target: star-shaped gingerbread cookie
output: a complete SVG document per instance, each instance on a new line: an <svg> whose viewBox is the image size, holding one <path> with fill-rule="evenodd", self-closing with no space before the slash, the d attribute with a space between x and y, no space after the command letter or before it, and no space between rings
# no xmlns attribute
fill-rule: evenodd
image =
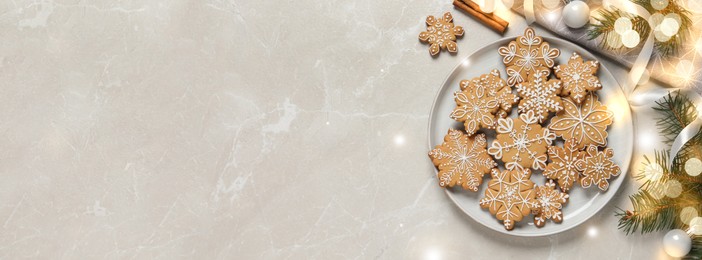
<svg viewBox="0 0 702 260"><path fill-rule="evenodd" d="M500 47L498 51L503 58L503 62L506 66L508 85L513 86L527 80L529 75L535 74L539 71L547 70L554 66L555 60L561 53L558 49L550 47L549 43L543 41L542 37L537 36L533 28L527 27L523 35L517 37L516 41L512 41L506 46Z"/></svg>
<svg viewBox="0 0 702 260"><path fill-rule="evenodd" d="M561 80L563 87L561 94L564 96L569 96L578 104L584 100L588 92L599 90L602 86L596 74L599 67L599 61L584 61L577 53L573 53L567 64L562 64L555 67L554 70L557 77Z"/></svg>
<svg viewBox="0 0 702 260"><path fill-rule="evenodd" d="M524 113L528 111L533 111L538 118L539 123L546 121L546 120L551 112L557 112L563 109L561 98L557 95L561 92L561 82L558 80L549 80L545 74L537 74L529 76L529 81L517 84L515 88L521 100L518 106L518 110L520 113Z"/></svg>
<svg viewBox="0 0 702 260"><path fill-rule="evenodd" d="M536 186L535 188L536 198L535 196L536 206L533 212L534 214L534 224L538 227L543 227L547 219L550 219L557 223L563 222L563 214L561 210L563 205L568 201L569 195L561 192L555 189L555 183L551 180L550 180L542 186Z"/></svg>
<svg viewBox="0 0 702 260"><path fill-rule="evenodd" d="M502 221L505 229L510 230L514 228L515 223L520 221L532 211L536 206L537 201L535 199L534 183L530 180L531 172L529 169L517 169L505 171L500 171L494 168L491 173L492 179L489 181L487 190L485 192L485 197L481 199L479 203L482 208L488 208L491 214L495 215L497 219Z"/></svg>
<svg viewBox="0 0 702 260"><path fill-rule="evenodd" d="M606 146L608 134L606 128L613 123L613 113L607 109L607 107L599 102L596 95L591 93L587 95L584 101L580 104L569 98L563 99L563 103L564 109L556 114L551 120L549 128L564 139L574 139L578 148L581 149L589 145Z"/></svg>
<svg viewBox="0 0 702 260"><path fill-rule="evenodd" d="M466 132L471 136L480 128L494 129L496 124L496 118L505 117L519 98L512 93L511 89L501 77L498 70L492 70L491 72L469 80L464 80L460 82L461 91L455 93L455 100L457 105L449 116L459 122L464 122Z"/></svg>
<svg viewBox="0 0 702 260"><path fill-rule="evenodd" d="M438 179L441 187L452 187L456 185L462 186L465 190L477 191L482 182L482 177L497 165L493 160L486 152L486 140L485 135L479 134L473 137L468 136L459 130L450 129L444 138L444 142L431 151L429 155L434 165L439 168Z"/></svg>
<svg viewBox="0 0 702 260"><path fill-rule="evenodd" d="M430 54L433 56L437 55L441 49L446 49L452 53L456 53L457 51L456 37L464 35L464 29L460 26L455 26L453 22L452 23L453 18L450 12L446 12L442 18L437 19L433 16L428 16L426 20L427 30L419 34L419 38L422 42L426 42L430 44Z"/></svg>
<svg viewBox="0 0 702 260"><path fill-rule="evenodd" d="M548 148L556 137L553 133L539 124L538 120L533 111L529 111L520 115L516 121L511 118L499 119L497 129L496 127L497 136L488 150L489 154L505 162L505 167L510 170L522 168L544 169L546 166Z"/></svg>
<svg viewBox="0 0 702 260"><path fill-rule="evenodd" d="M550 146L548 151L551 162L546 167L542 174L547 178L558 181L558 185L563 192L568 192L580 178L580 171L577 170L576 163L584 157L584 154L577 148L576 143L572 138L565 141L563 148L555 146Z"/></svg>
<svg viewBox="0 0 702 260"><path fill-rule="evenodd" d="M582 187L587 188L594 184L601 190L606 191L609 186L608 180L613 176L618 176L621 171L618 165L617 165L612 161L613 155L613 150L610 148L605 148L604 151L599 151L596 145L589 145L586 150L586 154L585 158L577 162L576 166L583 174L581 181Z"/></svg>

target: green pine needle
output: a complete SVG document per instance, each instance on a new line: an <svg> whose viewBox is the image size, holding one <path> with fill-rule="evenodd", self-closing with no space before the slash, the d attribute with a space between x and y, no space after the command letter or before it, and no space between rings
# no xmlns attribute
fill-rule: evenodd
<svg viewBox="0 0 702 260"><path fill-rule="evenodd" d="M677 0L670 0L668 6L662 10L655 10L651 5L649 0L629 0L632 2L645 8L649 13L653 14L659 12L664 15L672 13L679 15L681 24L677 34L664 42L656 40L654 45L658 55L665 57L676 55L690 36L690 30L694 24L690 18L691 14L688 10L684 9ZM603 8L598 11L599 17L594 18L597 22L590 25L587 33L590 40L601 37L600 46L605 49L612 50L614 49L605 42L610 33L614 33L614 24L619 17L626 17L632 20L632 29L638 32L642 43L652 31L648 23L644 18L630 14L614 8L610 9Z"/></svg>
<svg viewBox="0 0 702 260"><path fill-rule="evenodd" d="M702 216L702 175L694 176L688 175L685 169L685 162L691 158L702 159L702 134L698 134L688 142L672 161L672 167L666 168L670 159L667 150L656 151L653 161L645 156L644 168L633 177L644 182L637 193L629 196L632 206L630 210L619 209L615 214L619 219L618 228L629 234L637 232L644 233L673 229L679 229L688 230L688 226L681 218L681 211L687 207L693 207ZM667 144L671 144L676 136L689 124L696 119L697 111L693 103L684 95L676 91L669 94L656 103L653 109L659 113L657 125ZM684 259L702 259L702 236L694 236L691 251ZM678 181L682 189L681 193L677 196L665 193L671 191L667 188L671 181ZM663 174L652 180L650 172L654 163L660 166Z"/></svg>

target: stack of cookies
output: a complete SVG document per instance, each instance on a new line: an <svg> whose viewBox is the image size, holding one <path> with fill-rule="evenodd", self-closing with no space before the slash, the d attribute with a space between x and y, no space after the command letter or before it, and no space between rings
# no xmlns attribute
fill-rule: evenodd
<svg viewBox="0 0 702 260"><path fill-rule="evenodd" d="M442 143L428 154L438 169L438 178L441 188L458 186L476 193L483 181L483 176L489 173L492 177L479 204L502 222L506 230L512 230L517 222L532 213L535 226L542 227L549 219L559 224L563 219L562 209L568 201L570 190L578 185L587 188L594 185L604 192L608 189L610 177L620 175L620 168L612 161L613 151L607 146L607 129L613 120L613 113L598 100L596 93L602 86L597 76L599 65L598 61L586 61L574 52L566 64L555 65L555 59L560 56L560 51L535 34L533 28L527 28L524 34L498 50L506 67L506 80L502 78L499 69L494 69L486 74L460 83L460 91L455 93L456 108L450 113L451 118L464 124L465 131L450 128ZM547 177L544 185L536 185L531 179L532 171ZM494 134L494 139L488 148L486 134ZM517 106L518 117L511 118L513 106ZM497 168L500 164L504 166L504 171Z"/></svg>

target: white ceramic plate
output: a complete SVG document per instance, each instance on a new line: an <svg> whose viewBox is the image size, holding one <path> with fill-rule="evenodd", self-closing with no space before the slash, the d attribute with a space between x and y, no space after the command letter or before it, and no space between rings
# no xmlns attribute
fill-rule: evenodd
<svg viewBox="0 0 702 260"><path fill-rule="evenodd" d="M570 196L569 202L563 207L564 219L561 223L554 223L549 219L544 227L538 228L533 225L533 215L526 216L523 220L518 223L512 231L506 231L501 222L491 215L487 209L482 209L478 203L483 196L485 189L490 178L489 174L485 175L483 184L478 192L466 191L459 187L446 189L447 196L469 216L479 223L496 231L507 234L518 236L543 236L556 234L570 229L584 222L599 212L613 197L624 181L632 155L633 143L633 131L631 113L624 94L618 83L606 67L601 64L597 73L604 88L597 92L600 99L615 114L613 125L609 126L608 146L614 149L614 160L621 168L622 174L611 179L608 191L602 192L595 186L585 189L577 185L569 192ZM481 48L463 60L448 76L436 96L430 115L428 132L430 149L441 143L449 128L464 129L462 123L454 121L449 116L455 105L453 93L459 90L459 81L469 79L488 73L493 68L499 69L504 79L506 74L502 58L498 53L498 47L507 45L514 37L500 40ZM560 49L561 53L555 64L564 64L575 51L586 60L596 60L595 56L575 44L563 40L546 37L542 37L554 47ZM538 185L542 184L546 181L540 171L533 171L531 179ZM494 131L492 136L488 133L488 147L494 138ZM514 108L511 117L516 117L516 108ZM557 143L562 146L562 141Z"/></svg>

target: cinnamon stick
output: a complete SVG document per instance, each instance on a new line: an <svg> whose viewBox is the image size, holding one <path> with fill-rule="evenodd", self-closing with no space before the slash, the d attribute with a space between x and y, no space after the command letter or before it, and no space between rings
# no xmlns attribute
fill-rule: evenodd
<svg viewBox="0 0 702 260"><path fill-rule="evenodd" d="M469 6L461 0L454 0L453 4L455 7L464 11L492 29L502 34L504 33L508 24L507 22L501 19L500 20L506 24L504 25L489 17L484 13L478 9L477 10ZM493 17L497 17L494 14Z"/></svg>
<svg viewBox="0 0 702 260"><path fill-rule="evenodd" d="M493 14L495 13L486 13L481 10L478 4L470 0L460 0L468 6L488 17L495 21L504 27L507 27L509 23L496 15Z"/></svg>

